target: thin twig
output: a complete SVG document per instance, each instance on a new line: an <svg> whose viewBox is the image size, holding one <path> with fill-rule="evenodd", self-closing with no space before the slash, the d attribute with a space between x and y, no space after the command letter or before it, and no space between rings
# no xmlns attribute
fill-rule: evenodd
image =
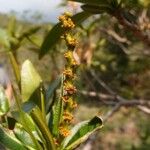
<svg viewBox="0 0 150 150"><path fill-rule="evenodd" d="M118 21L119 23L129 30L131 30L135 36L141 40L149 46L150 46L150 39L148 35L142 32L138 26L137 25L137 24L130 23L127 19L126 21L126 19L123 15L121 10L117 10L113 15Z"/></svg>
<svg viewBox="0 0 150 150"><path fill-rule="evenodd" d="M147 114L150 114L149 111L150 113L150 101L148 100L137 99L129 100L124 98L117 94L110 88L105 84L106 83L102 81L93 70L90 70L90 72L100 85L111 94L114 97L113 103L114 102L116 102L116 104L112 110L111 109L109 113L108 111L108 115L107 113L105 118L104 116L105 120L107 120L106 118L108 118L114 114L114 112L118 111L120 108L120 107L124 106L125 107L130 107L137 106L137 108ZM102 95L96 94L94 95L98 95L102 97ZM116 101L114 101L114 100L118 100ZM108 94L107 97L108 99ZM110 99L110 94L109 97ZM109 104L108 102L107 104ZM109 115L110 114L112 115Z"/></svg>

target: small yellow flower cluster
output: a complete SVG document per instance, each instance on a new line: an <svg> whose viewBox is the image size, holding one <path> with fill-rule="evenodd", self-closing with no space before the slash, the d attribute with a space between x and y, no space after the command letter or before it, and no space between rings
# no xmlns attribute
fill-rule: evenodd
<svg viewBox="0 0 150 150"><path fill-rule="evenodd" d="M66 95L70 95L75 94L77 90L75 86L69 81L65 81L64 84L64 90L66 93Z"/></svg>
<svg viewBox="0 0 150 150"><path fill-rule="evenodd" d="M75 94L77 90L75 86L74 87L74 82L76 69L78 65L74 57L73 52L77 43L76 39L71 35L71 31L75 26L72 20L71 19L71 14L67 13L64 13L63 15L59 17L59 20L62 25L61 26L64 30L65 32L62 37L66 42L66 44L68 48L67 52L63 55L66 59L66 64L65 68L63 72L64 81L63 82L63 92L62 99L64 103L64 111L62 121L59 130L61 135L64 137L68 136L70 133L69 129L70 123L72 123L74 117L73 116L71 113L72 110L77 107L77 104L74 99L74 94Z"/></svg>
<svg viewBox="0 0 150 150"><path fill-rule="evenodd" d="M75 26L74 22L71 20L71 14L67 12L63 14L63 15L59 17L59 21L63 24L60 26L66 29L70 29L69 30L74 28Z"/></svg>
<svg viewBox="0 0 150 150"><path fill-rule="evenodd" d="M63 135L61 136L66 137L70 135L71 133L71 131L66 127L61 126L60 128L59 126L60 135Z"/></svg>
<svg viewBox="0 0 150 150"><path fill-rule="evenodd" d="M66 111L63 113L63 117L64 121L68 122L72 122L73 118L73 116L70 112Z"/></svg>
<svg viewBox="0 0 150 150"><path fill-rule="evenodd" d="M63 72L64 75L69 78L73 78L74 76L74 74L71 68L66 68Z"/></svg>
<svg viewBox="0 0 150 150"><path fill-rule="evenodd" d="M62 100L66 103L68 103L70 108L76 108L77 106L77 104L75 100L73 100L73 98L69 96L62 96Z"/></svg>
<svg viewBox="0 0 150 150"><path fill-rule="evenodd" d="M75 108L77 107L77 104L75 100L71 99L70 99L69 103L70 107L74 109Z"/></svg>
<svg viewBox="0 0 150 150"><path fill-rule="evenodd" d="M69 47L73 47L73 48L79 43L77 41L72 35L68 34L66 36L66 42L68 46Z"/></svg>
<svg viewBox="0 0 150 150"><path fill-rule="evenodd" d="M67 63L70 65L68 66L74 67L78 65L78 64L73 55L73 52L70 50L68 50L64 55L65 59L66 57Z"/></svg>
<svg viewBox="0 0 150 150"><path fill-rule="evenodd" d="M66 103L70 101L70 97L66 95L64 96L62 96L62 100Z"/></svg>

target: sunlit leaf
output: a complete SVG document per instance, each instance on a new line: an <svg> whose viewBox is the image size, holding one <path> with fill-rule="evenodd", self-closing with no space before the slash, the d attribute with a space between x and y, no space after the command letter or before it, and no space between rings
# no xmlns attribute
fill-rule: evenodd
<svg viewBox="0 0 150 150"><path fill-rule="evenodd" d="M26 149L20 141L18 140L17 139L13 134L12 132L11 134L9 130L5 130L4 128L0 127L0 142L7 148L13 150L26 150Z"/></svg>
<svg viewBox="0 0 150 150"><path fill-rule="evenodd" d="M27 147L29 149L34 149L32 148L36 149L36 146L33 142L30 136L24 129L20 124L16 124L14 131L14 133L18 140L22 142L26 148Z"/></svg>
<svg viewBox="0 0 150 150"><path fill-rule="evenodd" d="M63 150L71 150L78 146L80 144L84 142L92 133L98 129L100 129L102 126L102 122L101 118L100 118L96 116L97 117L95 117L92 119L91 120L82 122L78 124L74 127L73 128L71 131L71 134L67 137L64 139L62 147Z"/></svg>
<svg viewBox="0 0 150 150"><path fill-rule="evenodd" d="M6 114L9 110L9 103L7 98L5 94L5 92L3 88L3 87L0 86L0 116Z"/></svg>
<svg viewBox="0 0 150 150"><path fill-rule="evenodd" d="M32 64L29 60L27 60L23 63L21 71L21 86L22 98L24 102L28 100L33 93L39 86L41 82L41 78L35 69Z"/></svg>

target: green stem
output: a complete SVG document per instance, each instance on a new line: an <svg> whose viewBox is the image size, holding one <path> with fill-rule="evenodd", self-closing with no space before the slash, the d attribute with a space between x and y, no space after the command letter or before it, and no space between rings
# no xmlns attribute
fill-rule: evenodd
<svg viewBox="0 0 150 150"><path fill-rule="evenodd" d="M45 105L45 100L43 91L43 87L41 85L40 89L40 93L41 101L41 109L43 117L46 123L46 118Z"/></svg>
<svg viewBox="0 0 150 150"><path fill-rule="evenodd" d="M7 54L9 54L9 58L12 66L13 68L14 73L16 78L16 80L18 84L19 85L20 85L20 73L18 64L12 52L11 51ZM19 87L20 87L21 86L19 86Z"/></svg>
<svg viewBox="0 0 150 150"><path fill-rule="evenodd" d="M45 121L44 120L42 113L38 107L37 107L33 109L31 113L32 118L40 130L45 140L47 145L47 149L52 150L56 150L55 144L53 138L53 137Z"/></svg>

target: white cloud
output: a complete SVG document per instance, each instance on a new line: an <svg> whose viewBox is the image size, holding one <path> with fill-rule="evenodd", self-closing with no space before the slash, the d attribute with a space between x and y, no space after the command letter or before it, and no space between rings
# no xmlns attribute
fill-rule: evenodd
<svg viewBox="0 0 150 150"><path fill-rule="evenodd" d="M16 12L20 11L29 10L29 9L34 10L45 11L53 8L53 9L57 6L60 1L61 0L0 0L0 12L7 12L11 10L18 11Z"/></svg>
<svg viewBox="0 0 150 150"><path fill-rule="evenodd" d="M62 10L57 8L57 7L61 0L0 0L0 12L5 13L9 13L7 12L13 11L18 12L20 14L26 10L28 10L33 13L34 12L38 12L40 13L47 18L51 18L52 20L56 20L56 18L60 12Z"/></svg>

